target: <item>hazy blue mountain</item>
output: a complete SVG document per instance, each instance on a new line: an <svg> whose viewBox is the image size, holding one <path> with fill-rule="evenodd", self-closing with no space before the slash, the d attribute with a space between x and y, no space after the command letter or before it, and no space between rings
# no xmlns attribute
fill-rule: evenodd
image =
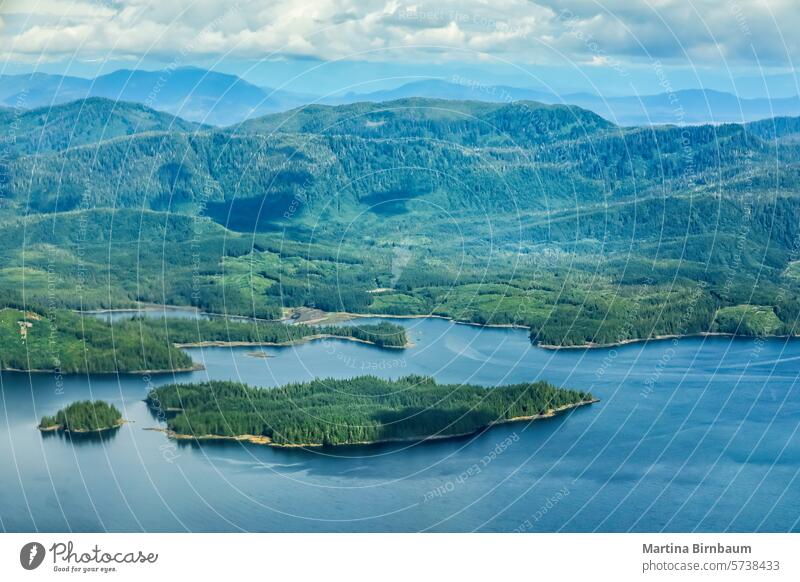
<svg viewBox="0 0 800 582"><path fill-rule="evenodd" d="M741 99L729 93L707 90L683 90L668 94L663 94L635 97L615 97L606 99L586 94L564 96L566 101L592 110L608 119L624 125L639 125L653 123L713 123L744 122L780 116L791 116L800 115L800 97L773 99L758 98L754 99Z"/></svg>
<svg viewBox="0 0 800 582"><path fill-rule="evenodd" d="M654 95L613 97L606 98L588 93L573 93L558 95L539 90L513 87L454 83L443 80L430 80L410 83L394 89L361 94L351 93L325 101L337 104L352 103L362 101L377 102L410 97L418 97L507 103L515 101L532 100L550 104L576 105L594 112L620 125L725 123L730 122L746 122L778 116L789 116L800 115L800 97L741 99L730 93L708 90L684 90Z"/></svg>
<svg viewBox="0 0 800 582"><path fill-rule="evenodd" d="M30 74L8 75L0 75L0 102L7 106L17 108L31 108L40 107L82 99L88 96L91 84L90 80L77 77L56 75L41 73L32 73Z"/></svg>
<svg viewBox="0 0 800 582"><path fill-rule="evenodd" d="M239 122L250 117L291 108L308 101L309 97L257 87L234 75L223 74L192 67L155 71L119 70L92 80L43 74L0 76L0 102L8 106L25 108L44 107L90 97L99 97L141 103L156 110L165 111L188 120L215 125L226 125Z"/></svg>
<svg viewBox="0 0 800 582"><path fill-rule="evenodd" d="M752 121L771 117L800 115L800 97L762 98L740 98L722 91L692 89L654 95L602 97L588 92L556 94L541 89L473 83L457 77L414 81L395 88L361 93L353 92L319 99L312 95L274 90L252 84L237 76L190 67L155 71L119 70L92 80L40 73L0 77L0 105L19 108L44 107L94 96L139 103L193 121L219 126L232 125L270 113L281 112L308 104L342 105L364 102L377 103L417 97L421 98L502 103L533 101L549 104L577 105L621 125L719 123ZM790 87L793 77L780 78L785 93ZM754 82L747 82L743 87L750 87Z"/></svg>
<svg viewBox="0 0 800 582"><path fill-rule="evenodd" d="M344 104L362 101L381 102L414 97L440 99L463 100L497 102L523 100L543 101L552 102L553 95L544 91L539 90L498 85L463 84L442 79L430 79L407 83L397 88L363 93L351 92L344 95L327 98L322 101L329 104Z"/></svg>
<svg viewBox="0 0 800 582"><path fill-rule="evenodd" d="M290 95L255 86L234 75L213 72L191 67L153 72L122 70L97 78L92 91L93 95L142 103L154 108L172 113L189 120L218 125L228 125L250 117L298 105Z"/></svg>

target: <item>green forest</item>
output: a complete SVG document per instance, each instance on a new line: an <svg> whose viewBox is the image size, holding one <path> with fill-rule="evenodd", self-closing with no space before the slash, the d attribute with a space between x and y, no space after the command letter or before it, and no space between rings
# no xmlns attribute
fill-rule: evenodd
<svg viewBox="0 0 800 582"><path fill-rule="evenodd" d="M122 419L121 413L115 406L103 401L87 401L75 402L60 410L53 416L43 416L38 427L42 430L62 430L76 432L88 432L108 430L120 426Z"/></svg>
<svg viewBox="0 0 800 582"><path fill-rule="evenodd" d="M145 334L130 324L112 325L91 316L85 316L65 310L38 313L10 308L0 309L0 369L54 371L62 373L167 371L192 369L193 362L187 354L172 345L161 330L154 326Z"/></svg>
<svg viewBox="0 0 800 582"><path fill-rule="evenodd" d="M402 326L386 322L374 324L326 325L287 324L276 322L222 318L191 320L172 318L165 321L151 318L138 318L124 324L126 328L138 326L143 332L156 333L162 329L170 341L177 344L188 344L204 342L238 342L276 344L288 344L310 338L321 336L336 338L353 338L386 348L404 348L408 342L405 330Z"/></svg>
<svg viewBox="0 0 800 582"><path fill-rule="evenodd" d="M332 326L288 325L279 322L245 321L222 318L188 320L173 318L167 320L141 317L109 323L90 315L83 315L66 310L44 311L40 313L10 308L0 309L0 370L19 370L56 371L62 373L82 373L168 371L190 370L195 365L189 356L174 345L207 342L238 342L287 344L318 336L358 339L384 348L403 348L407 343L405 328L389 323Z"/></svg>
<svg viewBox="0 0 800 582"><path fill-rule="evenodd" d="M581 108L524 102L504 104L415 99L334 107L319 106L258 118L224 129L200 127L136 105L93 99L24 113L19 140L2 145L0 176L0 305L18 309L80 310L153 304L191 306L207 312L274 320L293 307L366 314L440 315L471 323L527 326L534 342L555 346L597 345L669 335L724 332L736 335L797 335L800 312L800 145L797 119L779 119L743 124L687 126L619 127ZM144 355L124 355L175 366L181 362L158 337ZM173 326L170 341L201 341L195 332ZM228 331L209 325L206 336L223 342ZM241 329L233 335L269 337L270 331ZM397 345L400 341L380 332L374 343ZM81 370L77 354L64 360ZM14 118L0 116L0 128Z"/></svg>
<svg viewBox="0 0 800 582"><path fill-rule="evenodd" d="M172 384L153 389L146 399L152 409L172 412L167 421L169 430L179 435L231 437L241 435L264 436L276 445L337 445L450 436L472 433L498 422L547 414L568 407L592 402L594 397L589 393L558 388L544 381L487 388L478 386L438 384L429 377L409 376L394 380L385 380L370 375L345 380L319 379L307 383L291 384L273 389L261 389L234 382L215 381L199 384Z"/></svg>

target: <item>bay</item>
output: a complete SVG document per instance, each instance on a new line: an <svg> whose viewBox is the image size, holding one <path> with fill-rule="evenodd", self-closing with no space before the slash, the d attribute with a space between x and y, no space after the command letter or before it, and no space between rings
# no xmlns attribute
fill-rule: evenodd
<svg viewBox="0 0 800 582"><path fill-rule="evenodd" d="M207 366L203 371L173 375L84 375L57 377L52 374L2 373L0 428L0 527L5 531L777 531L798 531L800 518L800 341L781 339L686 338L634 344L609 349L547 350L532 346L524 330L468 326L434 318L389 320L406 326L415 347L400 352L341 340L316 341L288 347L190 349L191 357ZM593 392L602 401L547 420L499 426L474 436L445 441L328 449L286 450L240 443L170 441L161 433L143 429L162 426L142 402L149 387L173 381L237 380L266 388L316 377L347 377L368 374L392 378L414 373L434 376L439 382L467 382L488 386L545 379L556 384ZM77 399L101 398L115 404L131 422L107 437L90 439L40 433L35 428L39 418ZM357 325L375 321L363 318L346 324ZM259 350L269 358L252 357Z"/></svg>

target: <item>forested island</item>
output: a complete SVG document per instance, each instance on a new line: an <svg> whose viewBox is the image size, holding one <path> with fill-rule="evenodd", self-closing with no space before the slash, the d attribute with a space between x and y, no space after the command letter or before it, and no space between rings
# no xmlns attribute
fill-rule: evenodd
<svg viewBox="0 0 800 582"><path fill-rule="evenodd" d="M262 389L235 382L218 381L190 384L170 384L153 389L147 396L147 404L154 410L163 412L167 417L167 433L174 438L201 439L235 439L276 446L324 446L434 439L471 434L496 424L544 418L574 407L597 402L590 393L558 388L544 381L487 388L481 386L438 384L430 377L410 376L388 381L371 375L349 379L318 379L305 383L296 383L273 389Z"/></svg>
<svg viewBox="0 0 800 582"><path fill-rule="evenodd" d="M287 345L316 338L335 338L355 340L386 348L402 348L409 346L404 327L386 322L377 324L332 326L288 325L278 322L221 318L191 320L174 318L167 320L142 317L110 323L89 315L83 315L67 310L20 310L13 307L0 310L0 369L20 371L56 371L60 373L161 372L179 372L201 368L178 346L201 345Z"/></svg>
<svg viewBox="0 0 800 582"><path fill-rule="evenodd" d="M75 402L60 410L53 416L43 416L38 427L42 431L53 431L60 430L78 433L101 432L116 429L124 423L120 412L115 406L103 401L87 401Z"/></svg>

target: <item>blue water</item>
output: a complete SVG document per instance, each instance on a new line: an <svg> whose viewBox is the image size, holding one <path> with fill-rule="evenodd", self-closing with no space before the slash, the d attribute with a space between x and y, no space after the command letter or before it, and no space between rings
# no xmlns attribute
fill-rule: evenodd
<svg viewBox="0 0 800 582"><path fill-rule="evenodd" d="M270 358L252 357L253 348L190 349L193 358L206 364L206 371L175 375L64 377L61 389L53 375L2 373L0 429L0 527L6 531L738 531L800 531L800 388L800 341L697 338L636 344L610 350L548 351L531 346L524 331L467 326L436 319L394 320L408 328L415 347L404 351L386 350L347 341L319 341L286 348L261 348ZM543 378L560 385L591 390L602 402L548 420L497 427L474 437L448 441L325 450L284 450L239 443L178 444L146 428L160 426L142 402L149 384L214 378L235 379L266 387L317 377L346 377L366 373L392 378L411 373L432 375L442 382L470 382L489 386ZM106 438L89 440L41 434L34 428L39 418L78 398L102 398L115 403L132 422Z"/></svg>
<svg viewBox="0 0 800 582"><path fill-rule="evenodd" d="M163 307L153 307L149 308L142 308L122 309L107 311L102 310L82 312L86 315L92 316L110 323L127 320L138 317L152 319L170 319L174 318L187 319L211 319L213 315L193 309L185 308Z"/></svg>

